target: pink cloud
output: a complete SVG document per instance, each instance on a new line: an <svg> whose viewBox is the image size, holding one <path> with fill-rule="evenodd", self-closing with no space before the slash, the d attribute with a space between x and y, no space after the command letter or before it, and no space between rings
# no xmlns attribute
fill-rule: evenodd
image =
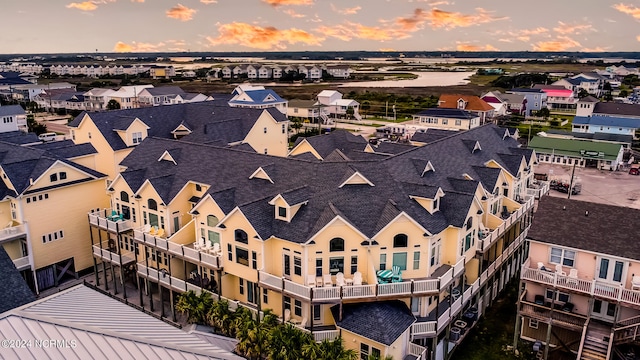
<svg viewBox="0 0 640 360"><path fill-rule="evenodd" d="M218 26L219 37L207 37L208 45L235 44L253 48L266 50L275 49L286 49L288 44L294 44L299 43L309 45L320 45L324 39L303 30L293 28L280 30L274 27L262 27L255 25L244 23L232 22L234 23L225 24Z"/></svg>
<svg viewBox="0 0 640 360"><path fill-rule="evenodd" d="M179 4L166 11L166 16L170 18L176 19L182 21L187 21L192 20L193 16L197 11L197 10L186 7L181 4Z"/></svg>

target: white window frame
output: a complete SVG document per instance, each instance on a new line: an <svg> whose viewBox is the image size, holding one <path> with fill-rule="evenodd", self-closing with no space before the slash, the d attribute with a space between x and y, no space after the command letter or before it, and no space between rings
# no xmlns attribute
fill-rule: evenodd
<svg viewBox="0 0 640 360"><path fill-rule="evenodd" d="M534 329L538 329L539 323L537 319L535 319L529 318L529 324L528 324L530 328Z"/></svg>
<svg viewBox="0 0 640 360"><path fill-rule="evenodd" d="M553 264L560 264L567 267L574 268L575 266L575 262L577 251L558 247L550 247L549 254L549 262ZM567 256L567 253L573 253L572 257ZM554 251L560 251L560 254L554 254ZM556 260L553 259L556 258Z"/></svg>

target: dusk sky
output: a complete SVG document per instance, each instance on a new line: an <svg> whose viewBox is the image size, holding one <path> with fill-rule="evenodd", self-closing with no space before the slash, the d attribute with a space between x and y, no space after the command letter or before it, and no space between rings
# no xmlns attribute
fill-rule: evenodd
<svg viewBox="0 0 640 360"><path fill-rule="evenodd" d="M565 0L464 0L450 1L426 0L136 0L0 0L3 25L0 34L0 53L35 53L159 51L316 51L369 50L412 51L640 51L640 1L598 0L575 1Z"/></svg>

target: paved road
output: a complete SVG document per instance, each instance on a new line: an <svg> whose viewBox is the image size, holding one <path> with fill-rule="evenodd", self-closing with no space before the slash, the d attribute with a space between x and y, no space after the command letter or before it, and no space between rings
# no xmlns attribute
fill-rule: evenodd
<svg viewBox="0 0 640 360"><path fill-rule="evenodd" d="M606 171L590 168L576 168L574 179L582 184L582 190L580 194L571 196L572 199L629 207L640 209L640 176L629 175L627 171ZM536 173L548 173L550 179L557 178L570 179L572 167L566 166L546 164L540 164L535 169ZM548 195L560 197L566 197L569 195L551 189Z"/></svg>
<svg viewBox="0 0 640 360"><path fill-rule="evenodd" d="M324 125L323 128L328 128L335 129L333 128L352 130L356 134L361 135L366 138L370 137L370 136L376 132L376 127L370 126L352 124L342 123L338 123L333 125ZM318 124L304 124L305 128L318 129Z"/></svg>

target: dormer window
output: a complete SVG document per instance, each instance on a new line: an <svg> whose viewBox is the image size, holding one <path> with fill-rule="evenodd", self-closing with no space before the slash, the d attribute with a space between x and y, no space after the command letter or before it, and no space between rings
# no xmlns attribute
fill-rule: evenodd
<svg viewBox="0 0 640 360"><path fill-rule="evenodd" d="M154 210L156 211L158 210L157 203L154 199L149 199L148 202L148 207L150 210Z"/></svg>
<svg viewBox="0 0 640 360"><path fill-rule="evenodd" d="M248 237L247 233L243 230L239 229L236 229L234 233L235 241L246 244L248 244Z"/></svg>
<svg viewBox="0 0 640 360"><path fill-rule="evenodd" d="M288 216L287 215L288 212L286 207L278 206L277 209L277 217L283 219L287 219Z"/></svg>
<svg viewBox="0 0 640 360"><path fill-rule="evenodd" d="M129 196L127 192L123 191L121 191L120 196L120 201L128 203L129 201Z"/></svg>
<svg viewBox="0 0 640 360"><path fill-rule="evenodd" d="M340 252L344 251L345 247L345 243L344 239L340 238L333 238L329 243L329 251L332 252Z"/></svg>
<svg viewBox="0 0 640 360"><path fill-rule="evenodd" d="M394 236L393 243L393 247L396 248L406 248L408 245L408 239L407 235L403 234L396 234L398 235Z"/></svg>
<svg viewBox="0 0 640 360"><path fill-rule="evenodd" d="M138 144L142 142L142 132L133 132L132 135L132 142L134 145Z"/></svg>
<svg viewBox="0 0 640 360"><path fill-rule="evenodd" d="M433 202L433 210L434 212L439 210L439 202L440 198L438 197L436 197Z"/></svg>

